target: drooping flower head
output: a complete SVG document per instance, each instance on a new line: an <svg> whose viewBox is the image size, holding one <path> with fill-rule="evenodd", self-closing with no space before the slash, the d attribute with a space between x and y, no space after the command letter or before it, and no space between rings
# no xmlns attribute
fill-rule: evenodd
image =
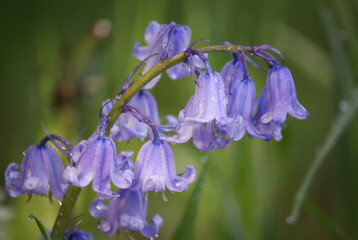
<svg viewBox="0 0 358 240"><path fill-rule="evenodd" d="M99 128L100 130L95 132L86 142L81 142L79 147L74 148L75 157L73 166L67 166L63 175L68 182L79 187L86 187L91 181L93 190L100 196L104 198L109 199L116 197L116 194L113 193L111 189L111 181L118 187L123 188L128 188L131 186L133 179L133 173L128 169L120 169L121 164L118 160L116 154L116 146L111 138L104 136L104 130L107 125L107 120L102 119Z"/></svg>
<svg viewBox="0 0 358 240"><path fill-rule="evenodd" d="M288 68L280 64L271 54L267 53L264 49L272 50L277 53L282 57L281 53L273 47L268 45L263 45L258 47L254 47L253 53L268 63L269 69L266 80L266 86L260 98L267 99L267 102L261 101L261 104L264 104L266 112L261 113L259 122L266 123L272 121L278 124L285 122L288 114L298 119L306 119L309 115L308 111L298 102L296 90L293 78Z"/></svg>
<svg viewBox="0 0 358 240"><path fill-rule="evenodd" d="M194 167L189 165L186 166L187 170L179 176L176 173L174 155L171 148L167 142L156 138L156 139L147 141L141 148L138 154L134 169L135 181L131 189L136 190L141 189L145 192L150 191L159 191L163 192L167 188L173 192L180 192L186 190L188 186L195 180L196 175L196 171Z"/></svg>
<svg viewBox="0 0 358 240"><path fill-rule="evenodd" d="M132 52L134 57L140 60L143 60L152 55L157 53L148 60L146 65L144 68L143 73L147 72L151 68L162 59L166 59L171 57L179 53L184 51L188 46L190 42L191 35L191 31L189 27L176 24L173 22L170 24L164 24L160 25L157 21L152 21L146 29L144 35L147 46L140 46L140 42L136 42ZM170 78L174 80L181 78L188 75L189 73L188 67L182 63L168 69L167 72ZM149 82L143 89L151 89L157 82L160 78L160 75Z"/></svg>
<svg viewBox="0 0 358 240"><path fill-rule="evenodd" d="M222 121L227 117L226 112L226 107L228 100L225 94L223 80L219 73L214 72L214 73L209 72L200 74L198 80L194 97L193 102L193 110L185 114L185 120L189 122L205 123L209 122L213 120Z"/></svg>
<svg viewBox="0 0 358 240"><path fill-rule="evenodd" d="M163 136L162 139L171 143L184 143L192 139L193 144L198 150L203 151L212 151L225 148L229 146L232 141L226 137L226 133L218 125L215 121L204 123L187 122L185 119L185 114L191 115L189 114L193 109L193 101L194 97L191 97L188 102L184 110L180 111L178 118L180 122L176 130L176 134L172 136ZM236 123L234 120L232 123Z"/></svg>
<svg viewBox="0 0 358 240"><path fill-rule="evenodd" d="M285 121L288 114L298 119L306 119L309 115L308 111L298 102L296 90L294 82L291 74L288 68L280 65L275 61L273 67L269 71L267 78L267 89L269 97L271 102L270 109L267 113L263 115L261 121L266 122L273 120L274 122L281 123Z"/></svg>
<svg viewBox="0 0 358 240"><path fill-rule="evenodd" d="M267 87L264 87L258 101L258 105L256 114L253 119L255 129L261 135L263 139L267 141L272 139L273 137L276 141L280 141L282 138L281 130L285 127L282 123L276 122L271 119L272 120L266 121L261 121L263 115L268 112L271 106L271 104L269 96L267 92Z"/></svg>
<svg viewBox="0 0 358 240"><path fill-rule="evenodd" d="M243 137L246 131L249 132L250 136L261 137L256 131L252 124L252 119L255 108L256 94L255 85L254 83L248 74L248 70L246 62L246 55L242 52L234 55L234 59L230 62L226 64L222 71L221 75L223 76L225 85L226 93L228 97L227 114L229 118L241 118L242 121L235 121L228 124L221 124L221 128L228 133L232 140L237 141Z"/></svg>
<svg viewBox="0 0 358 240"><path fill-rule="evenodd" d="M46 137L37 145L31 146L25 151L23 160L20 171L17 163L10 163L5 172L6 190L11 197L17 197L22 194L34 194L42 196L47 194L49 188L52 195L59 199L63 198L67 185L62 178L64 167L60 158L54 149L45 143L50 139Z"/></svg>
<svg viewBox="0 0 358 240"><path fill-rule="evenodd" d="M113 200L111 200L108 206L104 204L103 200L99 199L95 199L90 206L90 212L93 217L98 218L103 218L98 226L99 230L106 236L108 237L114 234L115 232L123 230L139 231L144 237L151 238L157 236L160 228L163 223L162 218L158 215L154 216L151 221L152 226L148 224L146 220L147 214L147 201L142 190L134 191L127 189L121 189L118 193L119 197Z"/></svg>

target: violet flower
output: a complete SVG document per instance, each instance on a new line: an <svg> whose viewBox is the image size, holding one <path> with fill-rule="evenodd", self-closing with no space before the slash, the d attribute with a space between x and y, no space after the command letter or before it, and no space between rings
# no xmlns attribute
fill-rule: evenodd
<svg viewBox="0 0 358 240"><path fill-rule="evenodd" d="M59 199L62 199L66 190L67 185L62 178L62 174L64 170L64 167L60 158L54 149L44 143L49 139L45 139L38 145L29 147L24 154L24 158L20 170L18 164L14 163L10 163L5 172L6 189L8 194L12 197L17 197L22 194L34 194L42 196L47 194L49 187L52 195Z"/></svg>
<svg viewBox="0 0 358 240"><path fill-rule="evenodd" d="M226 63L221 72L221 75L223 79L225 87L225 92L227 96L229 96L233 93L230 91L232 83L236 80L244 79L245 72L244 67L246 67L243 63L239 58L238 54L233 54L234 59L230 62Z"/></svg>
<svg viewBox="0 0 358 240"><path fill-rule="evenodd" d="M146 66L144 68L143 73L147 72L151 68L162 59L166 59L171 57L179 53L184 51L189 46L191 35L191 31L189 27L176 24L173 22L170 24L164 24L160 25L157 21L152 21L148 26L145 31L144 35L147 46L140 46L140 42L136 42L132 52L134 57L140 60L145 60L149 55L158 54L148 59ZM166 71L170 78L174 80L181 78L188 75L189 73L188 67L183 63L180 63L170 68ZM151 89L159 80L161 75L159 75L149 82L143 89Z"/></svg>
<svg viewBox="0 0 358 240"><path fill-rule="evenodd" d="M288 112L292 116L298 119L306 119L309 115L308 111L298 102L297 97L296 91L293 79L289 70L287 67L279 65L279 63L274 60L273 66L269 71L267 78L267 87L266 91L270 100L270 104L267 110L269 110L261 116L260 121L263 123L267 123L272 120L276 123L282 123L286 120Z"/></svg>
<svg viewBox="0 0 358 240"><path fill-rule="evenodd" d="M248 70L244 53L234 54L234 60L226 65L223 70L222 73L227 90L226 90L228 98L227 113L228 117L238 119L230 123L218 124L222 129L228 133L232 140L237 141L243 137L246 131L252 136L262 138L253 126L252 119L255 108L256 94L254 82L252 80L248 75ZM243 121L239 121L240 118Z"/></svg>
<svg viewBox="0 0 358 240"><path fill-rule="evenodd" d="M224 83L222 78L219 73L208 71L208 73L204 73L200 74L198 80L194 97L192 104L192 110L185 112L185 121L195 123L205 123L210 122L214 120L219 121L227 121L226 107L228 100L225 94Z"/></svg>
<svg viewBox="0 0 358 240"><path fill-rule="evenodd" d="M111 180L118 188L129 188L132 183L134 175L130 169L121 169L121 162L118 162L116 155L116 147L112 139L104 136L104 130L107 125L106 121L101 120L99 129L85 143L81 142L82 152L76 151L76 159L74 159L74 166L67 166L63 175L65 180L66 180L73 185L80 187L86 187L91 181L93 190L100 196L107 199L111 199L118 196L111 191ZM76 146L74 149L77 150Z"/></svg>
<svg viewBox="0 0 358 240"><path fill-rule="evenodd" d="M115 232L123 230L139 231L144 237L151 238L157 236L160 228L163 223L162 218L158 215L154 216L151 221L152 226L148 224L146 220L147 212L147 201L142 190L134 191L125 189L121 189L118 193L119 197L110 201L109 206L105 205L101 199L95 199L90 206L90 212L93 217L98 218L103 218L98 226L99 230L106 236L108 237L114 234Z"/></svg>
<svg viewBox="0 0 358 240"><path fill-rule="evenodd" d="M173 136L163 136L162 139L171 143L183 143L188 141L192 138L194 146L201 151L212 151L225 148L229 146L232 141L226 137L226 132L222 130L218 123L214 120L206 123L197 123L185 120L185 115L191 115L194 108L193 102L194 96L189 99L189 100L184 110L181 110L178 117L180 123L176 130L176 134ZM235 119L230 122L221 123L225 126L228 124L237 124L237 126L242 119Z"/></svg>
<svg viewBox="0 0 358 240"><path fill-rule="evenodd" d="M163 192L167 188L173 192L181 192L187 189L189 184L193 183L196 177L196 171L194 167L189 165L186 166L187 170L179 176L176 175L176 171L174 157L172 150L168 143L155 137L154 140L147 141L141 148L137 156L137 159L135 165L134 172L136 179L131 189L136 190L141 189L145 192L150 191L159 191Z"/></svg>
<svg viewBox="0 0 358 240"><path fill-rule="evenodd" d="M276 122L271 119L270 121L266 121L266 122L261 121L263 115L267 113L270 109L272 105L271 101L270 103L270 98L267 91L267 87L264 87L261 94L259 98L257 111L256 114L253 119L254 125L256 129L257 132L262 136L261 138L267 141L273 138L277 141L280 141L282 138L281 130L285 127L282 123Z"/></svg>

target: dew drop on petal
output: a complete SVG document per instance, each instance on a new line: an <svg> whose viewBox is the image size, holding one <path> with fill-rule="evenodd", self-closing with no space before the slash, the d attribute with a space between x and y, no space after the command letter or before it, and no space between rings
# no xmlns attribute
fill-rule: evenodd
<svg viewBox="0 0 358 240"><path fill-rule="evenodd" d="M109 232L112 228L112 226L110 222L104 219L105 220L102 220L100 224L98 226L99 230L101 230L103 232Z"/></svg>

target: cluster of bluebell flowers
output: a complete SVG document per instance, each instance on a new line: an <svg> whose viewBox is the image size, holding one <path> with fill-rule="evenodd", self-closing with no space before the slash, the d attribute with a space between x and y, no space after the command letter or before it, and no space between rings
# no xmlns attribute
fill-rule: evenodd
<svg viewBox="0 0 358 240"><path fill-rule="evenodd" d="M155 98L148 90L154 87L161 77L160 73L137 91L129 101L121 106L122 113L111 125L109 115L114 109L115 104L134 82L129 82L138 68L124 81L122 89L115 98L105 101L100 111L100 120L97 128L89 138L80 142L74 147L59 135L49 134L37 145L32 146L26 151L21 168L14 162L9 165L5 173L7 193L12 197L17 197L22 193L53 196L59 199L63 198L68 184L83 188L91 184L98 197L91 203L90 212L93 217L101 219L98 228L106 237L122 230L139 231L144 237L155 238L164 220L158 215L154 215L150 222L146 220L148 202L146 196L148 191L163 192L167 189L172 192L182 192L196 180L196 169L189 164L183 173L177 174L174 155L170 144L190 142L200 151L212 151L228 147L232 142L242 139L245 134L265 140L281 140L282 136L281 132L288 115L302 120L310 116L305 108L298 102L294 81L288 68L282 65L282 55L277 49L269 45L256 46L232 52L232 60L225 64L221 72L214 71L208 60L208 55L195 49L190 45L191 31L189 27L174 23L162 25L154 21L149 24L144 35L146 46L135 43L133 50L133 56L141 61L140 65L145 64L142 75L149 71L159 62L163 61L184 52L185 60L165 70L173 81L191 74L195 88L195 93L188 101L184 109L179 112L178 117L168 116L169 125L162 125ZM249 74L248 64L252 64L255 68L268 72L265 86L257 99L255 85ZM116 142L127 141L136 138L145 141L137 155L135 163L131 158L134 151L117 151ZM56 151L46 143L50 142L69 158L70 164L64 167ZM260 61L268 67L262 67L252 59ZM232 46L231 43L223 42L220 46Z"/></svg>

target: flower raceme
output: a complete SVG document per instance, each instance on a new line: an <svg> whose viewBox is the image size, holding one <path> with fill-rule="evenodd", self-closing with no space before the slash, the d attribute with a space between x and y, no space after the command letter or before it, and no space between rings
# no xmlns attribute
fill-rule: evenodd
<svg viewBox="0 0 358 240"><path fill-rule="evenodd" d="M98 228L106 237L122 230L139 231L144 236L150 238L156 237L163 221L159 215L154 216L150 224L146 222L147 208L147 201L144 194L150 191L161 191L182 192L196 180L196 169L188 164L184 173L177 175L174 156L170 143L184 143L190 141L199 151L213 151L226 148L234 141L238 141L246 135L266 140L274 139L278 141L282 139L282 134L288 114L298 119L306 119L309 115L308 111L299 103L293 78L288 68L282 65L270 52L274 52L282 58L282 54L272 46L266 45L247 47L234 46L226 42L220 45L212 46L212 51L226 51L232 53L233 59L225 64L220 73L212 70L204 48L193 49L190 43L191 31L188 27L173 23L163 24L153 21L146 29L144 35L146 46L135 43L132 53L141 62L125 81L122 88L114 99L108 100L100 110L100 121L96 130L87 140L79 142L75 147L68 147L64 150L55 142L58 140L66 145L67 141L63 141L56 135L47 136L38 144L27 149L20 169L16 163L11 163L5 171L6 188L9 195L13 198L25 193L29 194L46 195L50 189L50 194L59 199L63 198L68 184L83 188L92 183L92 188L100 198L93 201L90 208L91 215L97 218L102 218ZM145 90L153 88L159 80L164 69L170 78L175 80L191 74L195 84L195 93L187 102L184 109L179 112L178 118L172 116L166 117L170 125L162 127L155 97ZM138 152L135 164L131 160L134 151L122 151L117 155L116 143L136 139L146 140ZM261 70L267 71L266 83L257 99L255 81L249 76L248 63ZM47 144L48 139L61 151L72 163L65 168L56 151ZM146 64L137 82L129 82L142 64ZM267 69L261 67L250 58L249 53L255 56L267 64ZM167 63L181 56L182 60L174 66ZM151 74L153 70L152 78L143 80L147 72ZM110 200L108 207L103 203L104 199ZM78 231L83 240L88 236ZM118 113L119 117L112 117L113 112ZM111 190L115 185L119 190ZM124 98L125 94L133 98Z"/></svg>

